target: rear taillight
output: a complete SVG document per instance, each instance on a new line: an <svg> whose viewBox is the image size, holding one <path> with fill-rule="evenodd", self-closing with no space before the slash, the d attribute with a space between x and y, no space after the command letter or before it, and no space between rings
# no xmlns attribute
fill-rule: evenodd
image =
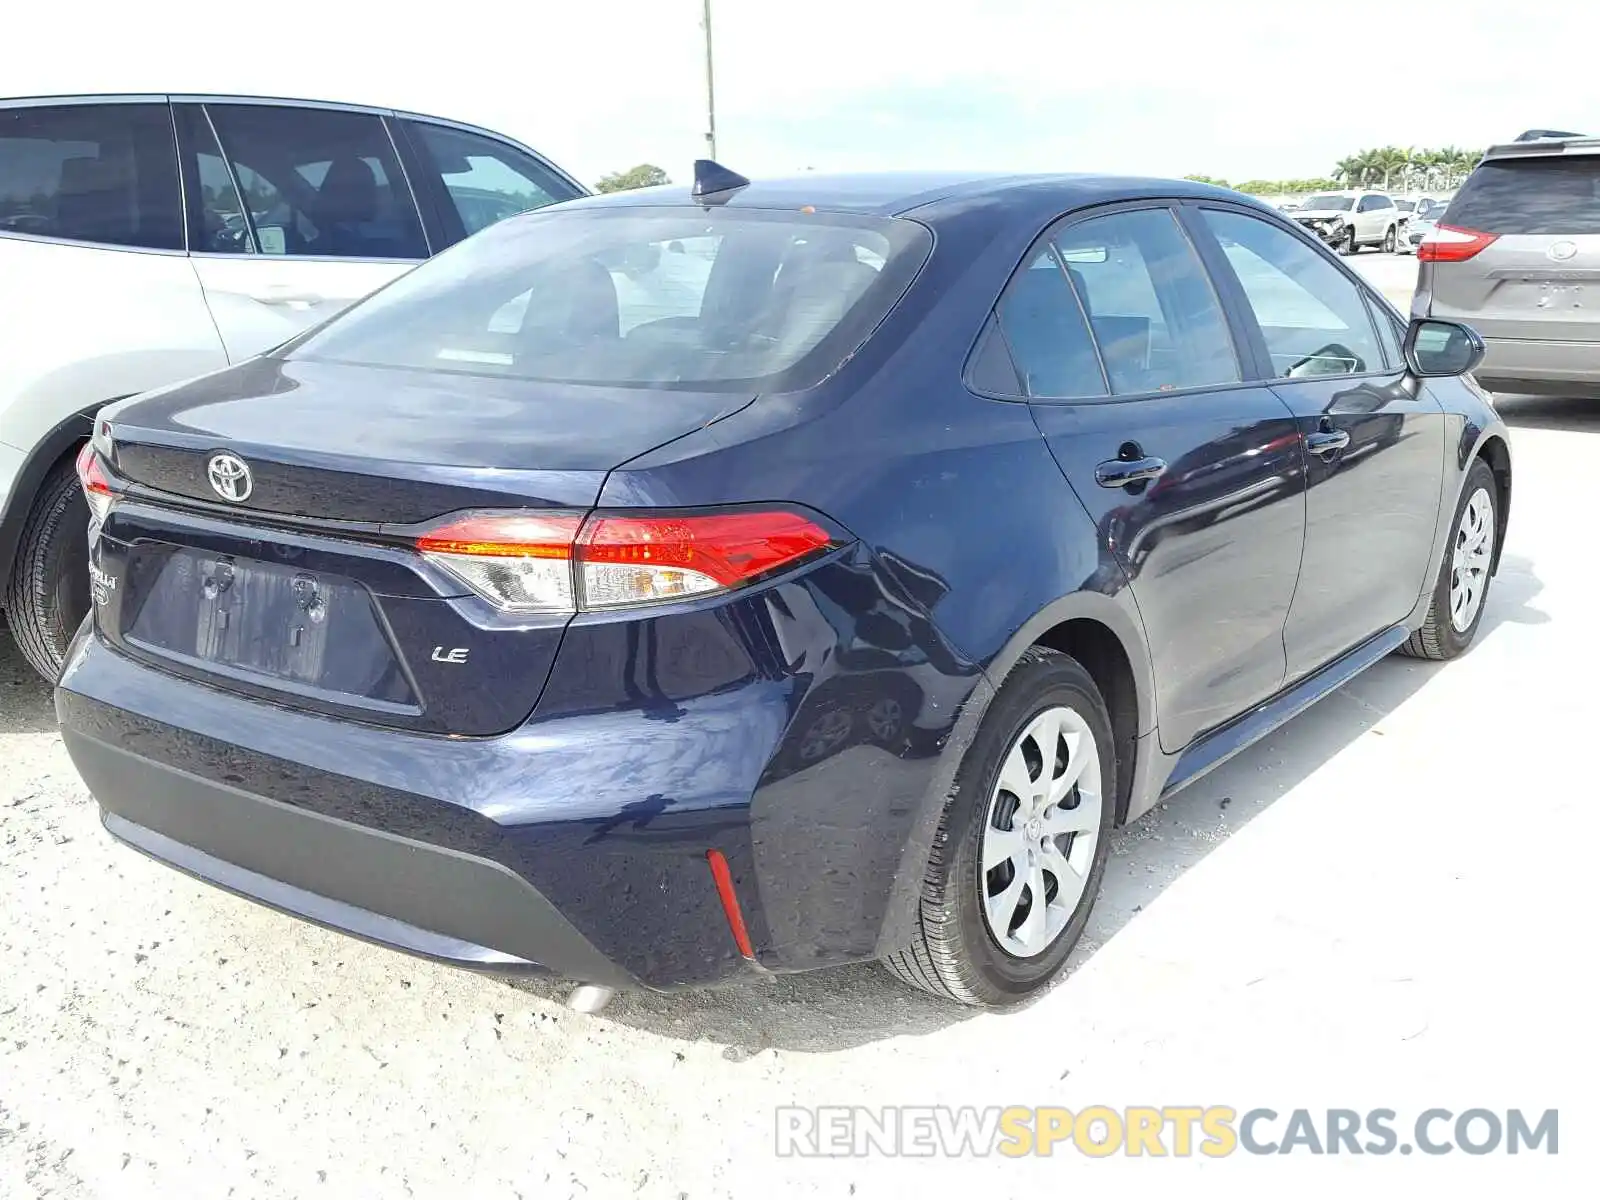
<svg viewBox="0 0 1600 1200"><path fill-rule="evenodd" d="M618 608L703 596L729 590L795 565L836 545L833 535L806 516L787 510L742 510L716 513L594 513L586 519L573 514L477 513L453 519L418 538L415 545L424 555L501 609L514 612L551 614Z"/></svg>
<svg viewBox="0 0 1600 1200"><path fill-rule="evenodd" d="M1497 240L1499 235L1446 225L1436 225L1434 229L1423 238L1418 247L1418 260L1428 262L1457 262L1469 260Z"/></svg>
<svg viewBox="0 0 1600 1200"><path fill-rule="evenodd" d="M113 496L108 475L98 454L92 444L86 443L78 453L76 461L77 474L96 525L103 522L110 508Z"/></svg>
<svg viewBox="0 0 1600 1200"><path fill-rule="evenodd" d="M510 611L555 613L575 611L571 552L583 521L579 515L504 514L474 514L452 521L417 539L416 547L452 575L502 609Z"/></svg>

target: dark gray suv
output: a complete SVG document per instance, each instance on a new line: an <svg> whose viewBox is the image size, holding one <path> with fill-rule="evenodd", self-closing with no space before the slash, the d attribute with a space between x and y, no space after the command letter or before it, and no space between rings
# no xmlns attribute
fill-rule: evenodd
<svg viewBox="0 0 1600 1200"><path fill-rule="evenodd" d="M1412 314L1468 323L1486 340L1487 356L1476 376L1484 386L1499 391L1552 394L1591 394L1600 390L1600 138L1540 137L1491 148L1418 248L1419 272Z"/></svg>

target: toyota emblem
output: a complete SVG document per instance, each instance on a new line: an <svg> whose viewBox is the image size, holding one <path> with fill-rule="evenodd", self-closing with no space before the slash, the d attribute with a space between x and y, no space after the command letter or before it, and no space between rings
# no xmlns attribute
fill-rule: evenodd
<svg viewBox="0 0 1600 1200"><path fill-rule="evenodd" d="M242 502L250 497L253 487L253 480L249 466L241 459L230 453L220 453L210 459L207 466L207 477L214 491L225 500L236 503Z"/></svg>
<svg viewBox="0 0 1600 1200"><path fill-rule="evenodd" d="M1571 241L1563 240L1552 244L1548 250L1548 256L1554 261L1565 261L1574 257L1578 251L1577 245Z"/></svg>

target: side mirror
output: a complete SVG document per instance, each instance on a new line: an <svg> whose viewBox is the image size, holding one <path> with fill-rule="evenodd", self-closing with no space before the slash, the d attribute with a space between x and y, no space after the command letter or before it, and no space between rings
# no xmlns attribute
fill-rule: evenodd
<svg viewBox="0 0 1600 1200"><path fill-rule="evenodd" d="M1483 361L1486 349L1484 342L1474 330L1464 324L1427 318L1419 318L1412 321L1407 331L1403 349L1407 365L1413 374L1423 378L1456 376L1471 372Z"/></svg>

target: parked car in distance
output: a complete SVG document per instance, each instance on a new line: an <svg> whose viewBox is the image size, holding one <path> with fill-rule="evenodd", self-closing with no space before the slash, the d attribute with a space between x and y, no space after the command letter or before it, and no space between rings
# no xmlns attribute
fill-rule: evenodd
<svg viewBox="0 0 1600 1200"><path fill-rule="evenodd" d="M1440 660L1463 653L1480 628L1512 496L1506 428L1468 375L1482 347L1462 325L1404 319L1317 240L1265 204L1201 183L1096 177L824 176L757 182L700 162L695 186L582 200L500 222L307 334L232 369L106 408L78 467L92 510L94 615L77 636L55 694L64 743L115 836L160 860L262 902L391 946L483 970L557 972L583 982L576 1001L589 1009L618 987L672 988L878 958L906 983L969 1005L1013 1005L1056 979L1089 919L1116 825L1131 820L1394 650Z"/></svg>
<svg viewBox="0 0 1600 1200"><path fill-rule="evenodd" d="M88 519L72 462L89 435L92 413L109 401L242 361L285 340L409 269L414 263L506 215L585 193L581 185L538 154L501 135L451 121L382 109L254 98L157 95L0 100L0 307L8 314L0 333L0 581L7 621L24 656L51 680L91 602L83 533Z"/></svg>
<svg viewBox="0 0 1600 1200"><path fill-rule="evenodd" d="M1420 245L1436 227L1437 219L1444 209L1440 206L1427 209L1426 215L1421 214L1413 215L1406 223L1397 249L1399 253L1416 254Z"/></svg>
<svg viewBox="0 0 1600 1200"><path fill-rule="evenodd" d="M1487 352L1476 378L1488 388L1509 392L1592 395L1600 385L1600 318L1591 296L1600 268L1600 138L1524 140L1490 148L1418 248L1419 270L1412 313L1469 323L1485 340Z"/></svg>
<svg viewBox="0 0 1600 1200"><path fill-rule="evenodd" d="M1367 246L1376 246L1392 253L1398 243L1401 216L1392 199L1384 193L1364 190L1350 190L1317 194L1307 198L1293 215L1294 219L1342 254L1352 254Z"/></svg>

